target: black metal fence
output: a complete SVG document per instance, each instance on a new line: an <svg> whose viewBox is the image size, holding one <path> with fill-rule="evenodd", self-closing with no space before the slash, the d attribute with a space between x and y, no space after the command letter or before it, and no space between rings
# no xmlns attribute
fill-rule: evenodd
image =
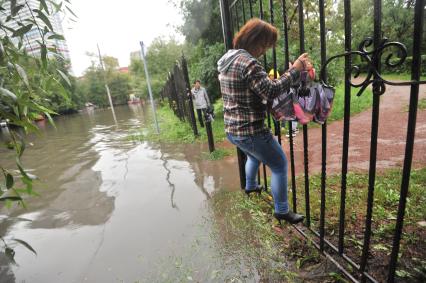
<svg viewBox="0 0 426 283"><path fill-rule="evenodd" d="M421 56L420 52L423 36L425 0L415 0L414 11L413 55L410 82L395 82L384 79L381 74L382 56L385 49L397 49L400 60L395 63L386 58L384 65L389 68L401 65L407 56L407 50L403 44L385 39L382 32L382 0L371 0L374 7L374 23L373 36L363 41L358 50L352 50L351 0L343 0L344 8L345 53L327 58L325 17L324 10L324 0L318 0L320 43L321 72L320 77L323 84L327 85L327 65L336 58L344 57L345 63L341 73L345 73L344 86L344 121L340 192L339 225L337 245L326 239L325 230L327 175L327 122L322 127L322 151L321 170L319 227L315 228L311 223L310 198L308 152L308 126L303 126L304 181L305 212L306 218L305 227L293 226L303 235L311 239L316 247L340 269L345 276L354 282L377 282L368 268L372 227L372 218L376 173L377 148L380 104L380 96L386 92L386 85L405 85L411 87L406 141L399 203L393 238L393 243L386 277L388 282L394 282L403 227L409 185L414 143L419 91L419 84L424 84L426 81L420 81L421 67ZM370 85L372 85L373 95L371 134L368 182L368 194L361 257L355 259L346 254L345 231L347 182L350 122L351 88L359 88L358 96ZM283 0L279 1L267 0L265 4L263 0L220 0L221 14L225 44L227 49L232 48L232 36L249 18L258 17L274 24L274 16L282 16L285 66L289 66L288 25L288 15L286 6L290 1ZM289 134L292 200L293 211L297 211L297 200L298 192L296 186L295 165L293 137ZM359 83L351 82L352 72L357 69L351 64L353 56L360 56L368 65L367 76ZM299 53L305 52L304 15L304 0L297 0L298 15ZM238 156L241 187L245 186L244 154L238 150ZM281 143L280 125L274 121L275 134ZM272 66L277 70L276 48L272 52ZM263 165L263 182L267 190L267 174ZM269 19L264 18L265 5L269 6ZM264 56L265 69L268 64ZM255 16L254 11L260 13Z"/></svg>
<svg viewBox="0 0 426 283"><path fill-rule="evenodd" d="M195 118L192 99L192 95L189 95L191 90L189 80L187 65L186 59L182 56L181 60L177 62L174 66L167 79L167 81L160 93L160 97L163 99L167 98L170 107L173 111L176 116L183 122L187 121L191 126L195 135L198 136L198 131Z"/></svg>

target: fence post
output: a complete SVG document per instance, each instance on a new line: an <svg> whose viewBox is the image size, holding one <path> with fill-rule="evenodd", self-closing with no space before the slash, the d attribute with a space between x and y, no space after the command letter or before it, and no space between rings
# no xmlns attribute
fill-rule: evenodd
<svg viewBox="0 0 426 283"><path fill-rule="evenodd" d="M211 154L215 149L213 133L212 128L211 121L210 117L206 116L209 114L205 113L205 121L206 131L208 140L209 150Z"/></svg>
<svg viewBox="0 0 426 283"><path fill-rule="evenodd" d="M225 46L226 50L232 49L232 40L233 36L231 27L229 5L228 0L220 0L220 5L222 24L223 33ZM245 163L247 159L246 155L237 147L238 167L239 167L240 183L241 189L245 189L245 182L246 184L245 177L246 177L245 170Z"/></svg>
<svg viewBox="0 0 426 283"><path fill-rule="evenodd" d="M190 86L189 77L186 59L185 58L183 54L182 55L182 67L184 75L186 87L186 93L189 98L189 110L191 119L191 123L195 137L199 135L197 127L196 122L193 105L191 90Z"/></svg>

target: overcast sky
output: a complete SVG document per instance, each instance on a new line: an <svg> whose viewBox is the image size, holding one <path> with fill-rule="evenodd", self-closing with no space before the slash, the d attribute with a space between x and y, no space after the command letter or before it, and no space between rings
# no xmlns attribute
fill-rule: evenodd
<svg viewBox="0 0 426 283"><path fill-rule="evenodd" d="M129 63L130 52L140 50L139 41L143 40L145 45L149 45L155 37L162 35L166 36L173 35L178 39L182 39L182 36L176 33L174 26L179 25L182 21L182 17L178 10L167 0L121 0L117 1L93 0L72 0L72 9L78 17L75 23L67 21L63 21L64 32L70 52L73 70L76 75L81 75L84 70L90 65L90 58L86 56L86 52L97 52L96 44L99 43L102 54L112 56L118 58L120 66L127 66Z"/></svg>

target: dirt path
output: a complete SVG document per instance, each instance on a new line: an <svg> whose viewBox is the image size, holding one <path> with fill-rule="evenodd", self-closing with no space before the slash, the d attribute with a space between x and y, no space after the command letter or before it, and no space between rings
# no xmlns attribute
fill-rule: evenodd
<svg viewBox="0 0 426 283"><path fill-rule="evenodd" d="M381 97L380 106L380 110L377 157L377 170L382 170L394 167L402 167L404 157L408 117L408 110L410 88L405 86L401 87L397 86L387 86L387 92ZM368 171L369 166L371 124L371 108L367 110L351 117L350 126L349 149L349 160L348 167L349 171ZM343 137L343 120L334 122L328 125L327 143L327 173L337 173L341 172L341 168ZM413 160L413 168L426 166L426 110L418 109ZM310 174L321 172L321 127L310 128L308 132L309 141L308 145L309 155L309 170ZM301 130L294 140L296 174L303 174L304 170L303 155L303 135ZM288 158L290 157L289 150L289 140L284 135L282 143ZM426 85L420 87L420 98L426 98ZM354 93L351 99L356 100L357 98Z"/></svg>

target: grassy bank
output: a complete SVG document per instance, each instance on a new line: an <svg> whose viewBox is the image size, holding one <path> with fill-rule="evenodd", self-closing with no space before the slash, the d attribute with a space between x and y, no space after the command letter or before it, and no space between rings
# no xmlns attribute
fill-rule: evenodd
<svg viewBox="0 0 426 283"><path fill-rule="evenodd" d="M410 81L411 79L411 74L383 74L382 77L387 80L398 81ZM421 75L420 80L426 80L426 76L422 76Z"/></svg>
<svg viewBox="0 0 426 283"><path fill-rule="evenodd" d="M149 122L145 128L141 129L141 132L133 133L130 137L131 139L141 141L149 141L173 143L184 143L207 142L207 136L205 128L201 128L197 119L197 125L199 136L195 137L192 129L188 121L182 121L177 118L167 104L157 106L157 118L160 130L160 134L157 134L153 123ZM223 113L221 101L217 101L214 106L216 117L212 124L213 135L216 143L224 140L225 136L223 124Z"/></svg>
<svg viewBox="0 0 426 283"><path fill-rule="evenodd" d="M288 226L284 227L284 238L278 237L276 231L270 227L277 221L273 219L271 207L263 201L262 197L252 197L248 200L241 192L229 193L226 197L231 203L223 212L226 226L234 238L251 236L253 243L238 243L238 245L249 245L243 249L251 250L261 247L262 252L267 252L267 258L279 258L279 254L295 261L298 268L319 262L319 257L316 251L298 237ZM424 282L426 278L426 229L424 221L426 221L426 196L423 191L426 186L426 168L412 171L404 223L403 237L401 243L399 263L397 273L400 282ZM369 270L379 282L386 281L387 267L391 250L399 199L401 176L401 170L390 170L377 175L374 196L373 219L371 243L371 257L369 261ZM368 174L350 173L347 177L347 186L345 238L345 253L355 259L359 259L362 251L368 188ZM339 229L340 189L341 175L330 175L327 179L326 202L326 238L337 246ZM319 232L320 201L320 175L310 176L310 196L311 226ZM296 181L298 210L305 214L304 176L299 176ZM290 203L293 194L289 191ZM263 198L272 199L263 194ZM273 275L275 270L269 270Z"/></svg>
<svg viewBox="0 0 426 283"><path fill-rule="evenodd" d="M214 215L214 237L221 252L228 260L227 265L240 265L243 263L252 267L247 270L249 275L238 277L232 282L244 282L254 280L258 282L302 282L301 273L308 271L320 263L321 258L317 250L297 234L294 229L285 226L283 230L273 226L272 213L269 205L256 196L248 198L239 191L217 191L210 202ZM333 278L338 275L332 270L319 271L320 277L307 282L334 282ZM313 269L321 269L321 265Z"/></svg>

